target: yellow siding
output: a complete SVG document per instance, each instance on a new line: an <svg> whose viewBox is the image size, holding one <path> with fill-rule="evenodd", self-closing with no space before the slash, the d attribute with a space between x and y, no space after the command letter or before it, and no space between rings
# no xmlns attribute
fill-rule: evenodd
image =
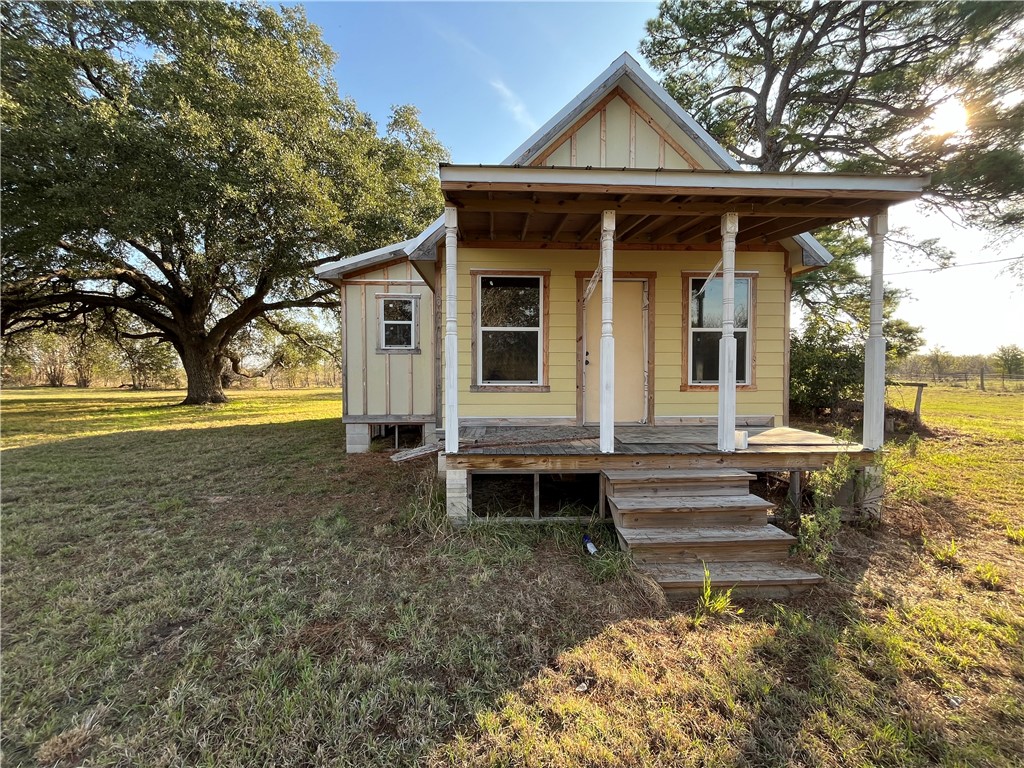
<svg viewBox="0 0 1024 768"><path fill-rule="evenodd" d="M576 417L577 340L576 271L591 273L599 261L597 251L516 250L459 248L459 278L458 309L459 336L459 410L462 417L552 417L572 419ZM549 270L549 392L521 392L471 391L472 269ZM681 416L713 415L718 411L716 390L679 391L683 381L682 338L683 272L708 272L720 258L719 252L620 251L615 254L616 270L655 272L654 291L655 335L655 417L662 419ZM755 388L738 390L738 413L742 415L773 415L780 425L783 413L784 297L785 276L783 253L737 253L737 271L756 272Z"/></svg>
<svg viewBox="0 0 1024 768"><path fill-rule="evenodd" d="M433 414L435 409L434 364L434 323L433 300L430 290L418 277L408 261L360 275L344 282L345 308L344 329L346 382L345 386L346 416L400 416ZM380 294L419 295L419 319L416 330L419 354L378 352Z"/></svg>

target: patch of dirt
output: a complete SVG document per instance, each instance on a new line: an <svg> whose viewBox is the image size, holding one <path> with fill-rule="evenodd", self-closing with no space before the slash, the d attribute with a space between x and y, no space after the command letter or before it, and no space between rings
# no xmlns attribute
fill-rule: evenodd
<svg viewBox="0 0 1024 768"><path fill-rule="evenodd" d="M88 753L99 736L100 730L99 726L109 707L101 704L83 716L80 722L44 742L36 751L35 758L39 764L55 768L79 764Z"/></svg>
<svg viewBox="0 0 1024 768"><path fill-rule="evenodd" d="M180 644L180 640L184 633L199 622L199 617L172 621L167 620L156 622L148 627L143 633L143 641L140 649L141 653L159 653L163 654L177 650Z"/></svg>

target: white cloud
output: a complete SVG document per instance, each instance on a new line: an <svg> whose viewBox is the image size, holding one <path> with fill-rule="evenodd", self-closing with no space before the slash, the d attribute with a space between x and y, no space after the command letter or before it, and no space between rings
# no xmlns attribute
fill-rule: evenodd
<svg viewBox="0 0 1024 768"><path fill-rule="evenodd" d="M502 105L512 116L517 123L532 133L537 130L539 124L530 114L523 100L499 78L490 79L490 86L501 96Z"/></svg>

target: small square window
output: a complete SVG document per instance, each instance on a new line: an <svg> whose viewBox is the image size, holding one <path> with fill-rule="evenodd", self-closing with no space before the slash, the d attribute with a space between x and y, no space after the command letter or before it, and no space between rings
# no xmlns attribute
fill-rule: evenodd
<svg viewBox="0 0 1024 768"><path fill-rule="evenodd" d="M380 351L405 350L416 350L416 297L405 297L379 296L380 316Z"/></svg>

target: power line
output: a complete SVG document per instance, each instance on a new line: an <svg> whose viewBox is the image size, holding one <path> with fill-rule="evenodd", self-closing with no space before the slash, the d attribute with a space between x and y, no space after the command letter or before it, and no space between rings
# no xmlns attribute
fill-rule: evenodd
<svg viewBox="0 0 1024 768"><path fill-rule="evenodd" d="M925 272L938 273L950 269L956 268L1007 262L1024 260L1024 256L1019 256L1008 258L951 265L946 267L940 267L926 268L890 273L885 273L885 277Z"/></svg>

